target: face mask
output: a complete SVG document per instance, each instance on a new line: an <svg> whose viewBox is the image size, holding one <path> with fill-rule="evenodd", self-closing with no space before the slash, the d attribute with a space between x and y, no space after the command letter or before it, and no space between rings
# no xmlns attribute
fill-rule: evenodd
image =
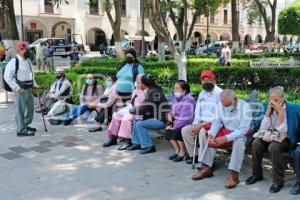
<svg viewBox="0 0 300 200"><path fill-rule="evenodd" d="M91 79L86 79L86 83L89 85L91 85L95 82Z"/></svg>
<svg viewBox="0 0 300 200"><path fill-rule="evenodd" d="M111 88L112 86L112 81L107 81L106 84L107 88Z"/></svg>
<svg viewBox="0 0 300 200"><path fill-rule="evenodd" d="M57 75L56 78L59 79L63 76L61 75Z"/></svg>
<svg viewBox="0 0 300 200"><path fill-rule="evenodd" d="M214 83L204 83L202 86L202 88L206 91L211 91L214 87Z"/></svg>
<svg viewBox="0 0 300 200"><path fill-rule="evenodd" d="M177 98L180 98L182 95L182 93L178 92L174 92L174 96Z"/></svg>
<svg viewBox="0 0 300 200"><path fill-rule="evenodd" d="M225 112L229 113L233 111L235 108L232 104L231 106L225 107L224 108Z"/></svg>
<svg viewBox="0 0 300 200"><path fill-rule="evenodd" d="M130 57L126 57L126 63L131 64L134 62L134 58Z"/></svg>
<svg viewBox="0 0 300 200"><path fill-rule="evenodd" d="M24 58L27 59L31 57L31 52L28 50L26 50L24 54Z"/></svg>

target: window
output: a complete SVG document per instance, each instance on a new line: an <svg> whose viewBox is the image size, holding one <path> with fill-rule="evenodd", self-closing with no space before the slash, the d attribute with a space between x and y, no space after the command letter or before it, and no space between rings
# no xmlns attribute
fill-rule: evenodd
<svg viewBox="0 0 300 200"><path fill-rule="evenodd" d="M99 15L99 1L90 0L89 3L89 9L90 13L88 14L95 15Z"/></svg>
<svg viewBox="0 0 300 200"><path fill-rule="evenodd" d="M51 0L46 0L44 1L45 9L45 13L52 13L53 15L54 11L53 4Z"/></svg>
<svg viewBox="0 0 300 200"><path fill-rule="evenodd" d="M224 24L228 24L228 10L224 10Z"/></svg>
<svg viewBox="0 0 300 200"><path fill-rule="evenodd" d="M212 13L210 13L210 23L215 24L215 15L212 11Z"/></svg>
<svg viewBox="0 0 300 200"><path fill-rule="evenodd" d="M121 15L122 17L126 17L126 0L121 0Z"/></svg>

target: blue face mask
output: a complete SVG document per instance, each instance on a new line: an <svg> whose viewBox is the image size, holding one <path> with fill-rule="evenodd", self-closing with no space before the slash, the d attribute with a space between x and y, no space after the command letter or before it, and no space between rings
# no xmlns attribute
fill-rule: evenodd
<svg viewBox="0 0 300 200"><path fill-rule="evenodd" d="M180 98L182 95L182 93L178 92L174 92L174 96L177 98Z"/></svg>
<svg viewBox="0 0 300 200"><path fill-rule="evenodd" d="M112 81L107 81L106 84L107 88L111 88L112 86Z"/></svg>
<svg viewBox="0 0 300 200"><path fill-rule="evenodd" d="M225 112L229 113L233 111L234 111L235 108L232 104L231 106L223 107L225 111Z"/></svg>
<svg viewBox="0 0 300 200"><path fill-rule="evenodd" d="M86 84L91 85L95 82L91 79L86 79Z"/></svg>

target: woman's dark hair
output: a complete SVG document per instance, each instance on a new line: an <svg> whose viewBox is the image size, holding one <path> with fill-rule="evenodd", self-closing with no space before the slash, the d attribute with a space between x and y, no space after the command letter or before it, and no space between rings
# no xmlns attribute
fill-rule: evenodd
<svg viewBox="0 0 300 200"><path fill-rule="evenodd" d="M98 85L96 78L93 84L92 95L93 96L94 96L97 90L97 83ZM87 84L86 83L83 93L83 95L87 95L87 90L89 85Z"/></svg>
<svg viewBox="0 0 300 200"><path fill-rule="evenodd" d="M133 49L129 49L125 51L125 57L126 55L126 54L130 54L134 56L135 59L133 64L140 64L139 60L137 58L137 54L135 50ZM127 64L125 60L121 65L120 64L119 70L124 66Z"/></svg>
<svg viewBox="0 0 300 200"><path fill-rule="evenodd" d="M115 81L116 83L117 79L116 75L109 75L107 76L111 78L114 83Z"/></svg>
<svg viewBox="0 0 300 200"><path fill-rule="evenodd" d="M141 82L146 86L150 88L157 87L159 88L159 85L158 87L155 81L155 77L154 76L150 74L145 74L147 75L143 75L141 78Z"/></svg>
<svg viewBox="0 0 300 200"><path fill-rule="evenodd" d="M179 84L182 90L186 91L186 94L190 93L190 85L184 80L179 80L175 82L178 84Z"/></svg>

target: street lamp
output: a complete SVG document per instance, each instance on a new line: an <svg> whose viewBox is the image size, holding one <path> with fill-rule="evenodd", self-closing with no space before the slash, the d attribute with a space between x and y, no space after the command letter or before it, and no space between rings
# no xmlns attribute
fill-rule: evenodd
<svg viewBox="0 0 300 200"><path fill-rule="evenodd" d="M22 35L21 33L22 41L24 41L24 28L23 13L23 4L22 0L20 0L20 4L21 16L21 27Z"/></svg>
<svg viewBox="0 0 300 200"><path fill-rule="evenodd" d="M210 17L209 8L209 0L207 0L207 39L206 37L207 45L207 55L208 53L209 39L209 15Z"/></svg>
<svg viewBox="0 0 300 200"><path fill-rule="evenodd" d="M142 43L141 56L144 57L145 57L145 33L144 35L145 31L145 21L144 23L145 17L145 13L144 15L145 9L144 4L144 0L139 0L141 1L141 5L142 9L141 7L142 17Z"/></svg>

